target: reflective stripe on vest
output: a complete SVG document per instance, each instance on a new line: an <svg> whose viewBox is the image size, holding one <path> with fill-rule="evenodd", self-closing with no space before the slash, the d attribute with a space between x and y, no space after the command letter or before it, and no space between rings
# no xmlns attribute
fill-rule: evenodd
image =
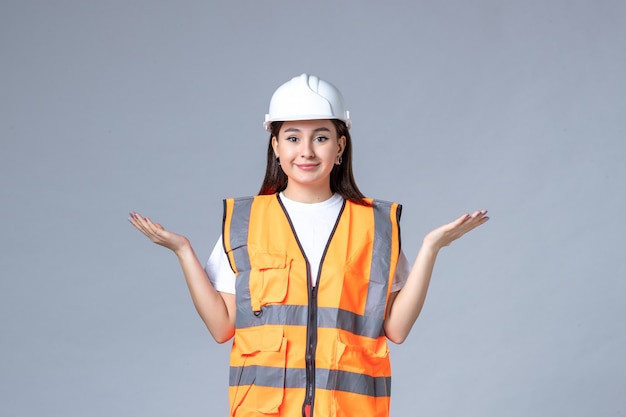
<svg viewBox="0 0 626 417"><path fill-rule="evenodd" d="M368 199L372 207L345 202L323 256L316 287L311 287L310 267L285 210L277 195L225 200L224 229L224 247L236 277L236 330L231 353L230 396L232 416L295 415L327 416L350 415L388 417L390 386L390 369L387 346L383 328L387 302L400 248L399 218L401 205Z"/></svg>

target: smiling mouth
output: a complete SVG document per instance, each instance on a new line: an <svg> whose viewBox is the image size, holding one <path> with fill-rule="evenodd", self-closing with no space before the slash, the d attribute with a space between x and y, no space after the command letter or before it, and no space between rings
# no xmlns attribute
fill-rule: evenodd
<svg viewBox="0 0 626 417"><path fill-rule="evenodd" d="M316 168L317 166L317 164L296 164L296 165L299 169L306 170L311 170Z"/></svg>

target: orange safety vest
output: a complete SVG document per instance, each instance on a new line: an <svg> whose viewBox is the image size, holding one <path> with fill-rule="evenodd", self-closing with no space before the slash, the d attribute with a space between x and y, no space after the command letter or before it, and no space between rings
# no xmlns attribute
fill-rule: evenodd
<svg viewBox="0 0 626 417"><path fill-rule="evenodd" d="M317 285L311 286L310 267L285 209L277 195L224 200L223 244L231 266L236 275L236 329L231 352L229 394L231 417L271 416L336 417L385 417L389 416L391 373L387 343L383 328L388 298L400 251L399 221L401 205L368 199L371 207L345 201L322 257Z"/></svg>

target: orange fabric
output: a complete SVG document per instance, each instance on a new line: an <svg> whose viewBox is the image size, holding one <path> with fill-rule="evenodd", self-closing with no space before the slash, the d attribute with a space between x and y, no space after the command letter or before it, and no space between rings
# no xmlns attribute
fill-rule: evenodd
<svg viewBox="0 0 626 417"><path fill-rule="evenodd" d="M238 324L241 315L248 314L251 325L237 327L231 353L231 385L229 389L232 416L303 416L306 383L292 375L305 375L308 327L312 323L263 322L276 306L293 308L293 312L307 312L309 307L310 289L308 285L307 263L286 215L276 196L256 196L251 204L245 251L249 259L249 271L242 270L236 263L235 249L230 245L234 200L225 200L224 245L238 280L249 274L249 299L237 289ZM318 383L326 386L316 386L311 417L353 416L366 417L388 417L389 392L372 394L349 392L353 385L345 384L349 388L332 386L336 375L350 382L361 383L362 376L386 382L391 374L387 344L381 328L376 336L356 334L352 328L342 328L339 324L315 329L316 341L315 366ZM364 317L370 284L375 229L373 208L346 202L320 268L316 306L337 323L331 315L348 315L367 324L371 317ZM400 249L398 220L400 207L394 203L389 213L391 236L387 276L374 278L386 282L386 291L381 296L375 319L382 323ZM249 315L250 310L257 313L259 324L254 324L257 316ZM295 314L285 316L285 320L295 320ZM262 374L271 375L267 382L263 382ZM372 389L370 384L363 389Z"/></svg>

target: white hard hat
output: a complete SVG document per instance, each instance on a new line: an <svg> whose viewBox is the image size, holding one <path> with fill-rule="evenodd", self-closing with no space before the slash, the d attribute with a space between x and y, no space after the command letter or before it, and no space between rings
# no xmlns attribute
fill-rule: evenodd
<svg viewBox="0 0 626 417"><path fill-rule="evenodd" d="M265 117L264 127L267 131L271 130L270 126L273 121L280 121L327 119L338 119L344 121L349 129L351 125L349 113L344 106L343 97L339 90L332 84L312 75L302 74L281 85L273 94L270 103L269 112Z"/></svg>

